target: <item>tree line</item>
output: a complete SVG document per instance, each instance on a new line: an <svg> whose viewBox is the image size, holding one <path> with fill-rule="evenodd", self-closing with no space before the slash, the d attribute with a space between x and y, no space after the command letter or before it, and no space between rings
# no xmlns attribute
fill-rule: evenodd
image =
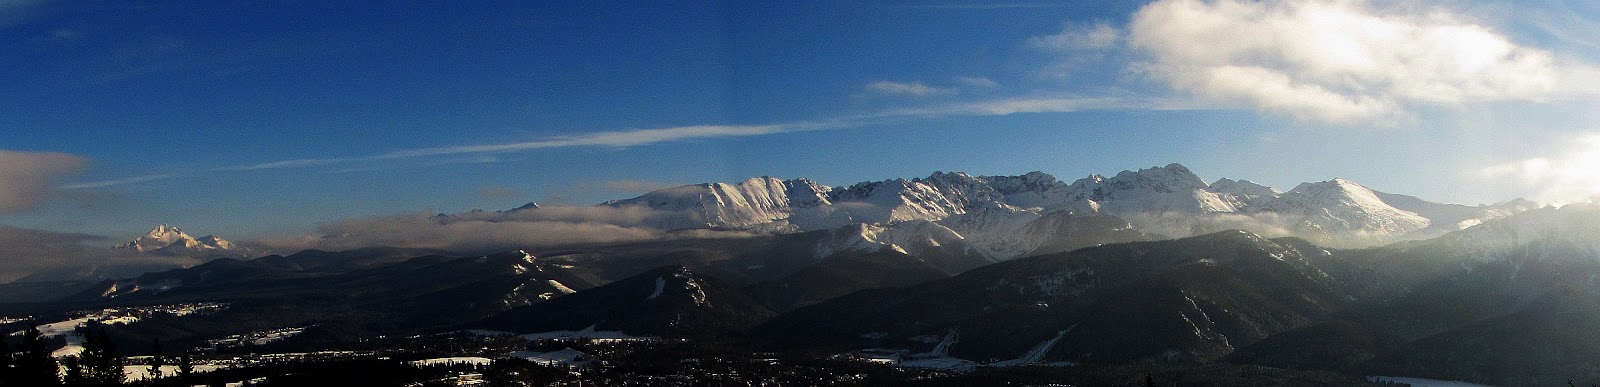
<svg viewBox="0 0 1600 387"><path fill-rule="evenodd" d="M83 337L82 351L77 354L55 358L47 340L35 323L29 323L15 348L0 335L0 387L31 387L35 386L96 387L125 385L124 366L127 360L118 353L117 347L103 327L92 326L80 327L77 333ZM153 355L148 365L149 385L188 385L183 383L192 378L193 364L186 350L175 362L165 356L159 338L153 341ZM173 375L166 375L162 367L167 365L177 365L177 372Z"/></svg>

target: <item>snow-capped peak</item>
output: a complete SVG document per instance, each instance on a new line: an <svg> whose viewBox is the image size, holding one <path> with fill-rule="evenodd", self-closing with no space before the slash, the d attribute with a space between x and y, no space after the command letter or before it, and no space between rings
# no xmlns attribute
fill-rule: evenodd
<svg viewBox="0 0 1600 387"><path fill-rule="evenodd" d="M989 238L982 233L1015 233L1023 230L992 226L999 223L1024 227L1029 219L1063 211L1079 215L1109 215L1128 219L1136 228L1164 235L1182 236L1219 227L1238 227L1239 215L1261 225L1256 231L1290 233L1324 242L1365 244L1436 235L1528 209L1523 203L1473 207L1429 202L1411 197L1378 192L1346 179L1301 184L1288 193L1246 180L1219 179L1210 185L1181 163L1120 172L1111 177L1093 174L1068 184L1040 171L1017 176L982 176L960 172L937 172L922 178L898 178L831 187L806 179L783 180L765 175L735 183L705 183L657 190L635 198L605 202L610 206L639 206L653 211L650 225L665 229L710 227L769 232L791 232L834 229L855 224L887 227L906 222L927 221L954 229L992 254L1027 246L1004 236Z"/></svg>
<svg viewBox="0 0 1600 387"><path fill-rule="evenodd" d="M145 235L128 242L115 246L116 249L132 250L139 253L157 252L173 255L189 255L200 252L210 252L236 250L231 242L213 235L196 238L184 233L180 228L161 223Z"/></svg>
<svg viewBox="0 0 1600 387"><path fill-rule="evenodd" d="M1265 205L1263 209L1287 213L1298 213L1305 216L1302 226L1316 232L1326 232L1350 230L1364 236L1396 237L1428 228L1432 220L1415 213L1394 207L1382 200L1376 192L1362 185L1343 179L1336 178L1325 182L1303 183L1287 193L1280 195L1277 200Z"/></svg>
<svg viewBox="0 0 1600 387"><path fill-rule="evenodd" d="M1249 197L1274 197L1282 193L1274 188L1255 183L1249 180L1235 180L1226 178L1222 178L1210 184L1209 188L1212 192L1232 194Z"/></svg>

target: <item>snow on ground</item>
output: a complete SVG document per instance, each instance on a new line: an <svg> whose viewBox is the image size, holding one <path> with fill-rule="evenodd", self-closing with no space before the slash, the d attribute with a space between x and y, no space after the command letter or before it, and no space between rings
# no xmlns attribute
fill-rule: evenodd
<svg viewBox="0 0 1600 387"><path fill-rule="evenodd" d="M492 330L480 329L470 329L463 331L476 336L487 337L495 337L512 336L516 334L511 332Z"/></svg>
<svg viewBox="0 0 1600 387"><path fill-rule="evenodd" d="M1487 385L1456 381L1449 381L1430 379L1406 377L1378 376L1370 376L1367 380L1375 382L1387 382L1408 384L1414 387L1488 387Z"/></svg>
<svg viewBox="0 0 1600 387"><path fill-rule="evenodd" d="M124 365L124 376L126 382L131 382L149 379L150 377L148 365ZM195 364L193 367L193 373L200 373L209 372L221 369L219 366L207 364ZM177 375L179 366L175 365L165 365L161 367L163 375L169 377Z"/></svg>
<svg viewBox="0 0 1600 387"><path fill-rule="evenodd" d="M52 352L51 355L54 358L61 358L69 356L75 356L81 353L85 349L82 345L84 341L83 336L73 335L66 335L67 345Z"/></svg>
<svg viewBox="0 0 1600 387"><path fill-rule="evenodd" d="M90 317L82 317L80 318L41 325L37 327L43 337L64 336L67 345L52 352L50 356L58 358L77 355L85 349L82 346L85 340L83 336L78 335L74 330L80 325L86 323L93 319Z"/></svg>
<svg viewBox="0 0 1600 387"><path fill-rule="evenodd" d="M527 334L520 336L524 339L534 341L542 340L565 339L617 340L615 341L638 340L652 340L655 338L647 337L638 337L629 335L620 331L597 331L595 326L592 325L578 331L555 331Z"/></svg>
<svg viewBox="0 0 1600 387"><path fill-rule="evenodd" d="M240 347L248 345L263 345L287 339L303 333L306 327L291 327L265 331L259 331L227 336L226 338L207 340L208 344L214 347Z"/></svg>
<svg viewBox="0 0 1600 387"><path fill-rule="evenodd" d="M665 277L658 277L655 282L655 287L653 293L647 297L647 300L657 298L663 294L665 288L666 282Z"/></svg>
<svg viewBox="0 0 1600 387"><path fill-rule="evenodd" d="M576 366L581 367L590 365L594 362L594 358L587 354L570 348L565 348L559 351L549 352L517 351L509 353L509 357L528 360L541 365L550 366Z"/></svg>
<svg viewBox="0 0 1600 387"><path fill-rule="evenodd" d="M976 362L952 357L939 357L915 358L903 359L897 364L899 367L935 369L959 372L969 372L975 370L978 365Z"/></svg>
<svg viewBox="0 0 1600 387"><path fill-rule="evenodd" d="M443 358L434 358L407 362L411 365L419 367L428 366L451 365L488 365L493 361L485 357L447 357Z"/></svg>
<svg viewBox="0 0 1600 387"><path fill-rule="evenodd" d="M554 288L558 291L564 294L571 294L576 292L576 291L566 286L560 282L553 279L548 279L550 280L546 280L547 284Z"/></svg>
<svg viewBox="0 0 1600 387"><path fill-rule="evenodd" d="M998 367L1005 367L1018 366L1038 363L1049 350L1070 331L1075 327L1075 325L1065 330L1059 331L1058 335L1039 344L1020 357L1015 359L993 363L988 365Z"/></svg>

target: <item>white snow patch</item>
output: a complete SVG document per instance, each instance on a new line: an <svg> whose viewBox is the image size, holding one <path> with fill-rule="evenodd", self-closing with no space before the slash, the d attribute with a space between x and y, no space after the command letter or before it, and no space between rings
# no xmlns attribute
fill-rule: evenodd
<svg viewBox="0 0 1600 387"><path fill-rule="evenodd" d="M470 365L485 366L491 363L493 360L485 357L445 357L443 358L436 358L411 361L407 364L417 367L447 365Z"/></svg>
<svg viewBox="0 0 1600 387"><path fill-rule="evenodd" d="M576 291L553 279L548 279L550 280L546 280L547 284L554 288L558 291L564 294L571 294L576 292Z"/></svg>
<svg viewBox="0 0 1600 387"><path fill-rule="evenodd" d="M462 331L476 336L489 337L498 337L509 336L516 335L512 332L480 329L469 329L469 330Z"/></svg>
<svg viewBox="0 0 1600 387"><path fill-rule="evenodd" d="M1403 377L1381 376L1370 376L1367 380L1375 382L1384 382L1408 384L1414 387L1488 387L1488 385L1456 381L1449 381L1421 378Z"/></svg>
<svg viewBox="0 0 1600 387"><path fill-rule="evenodd" d="M596 326L592 325L578 331L555 331L536 333L521 335L521 338L532 341L562 339L618 340L622 341L631 340L652 340L655 338L649 337L640 337L629 335L620 331L597 331Z"/></svg>
<svg viewBox="0 0 1600 387"><path fill-rule="evenodd" d="M149 365L123 365L125 382L133 382L150 379ZM206 364L194 364L192 367L192 372L197 374L221 369L222 367L216 365ZM171 377L178 374L179 366L175 365L163 365L161 368L162 374L166 377Z"/></svg>
<svg viewBox="0 0 1600 387"><path fill-rule="evenodd" d="M1076 324L1064 330L1058 332L1057 336L1040 343L1018 358L989 364L990 366L1001 367L1006 367L1019 366L1038 363L1051 348L1077 325Z"/></svg>
<svg viewBox="0 0 1600 387"><path fill-rule="evenodd" d="M653 293L647 297L647 300L655 299L662 295L665 289L666 281L664 277L658 277L655 282L655 287Z"/></svg>
<svg viewBox="0 0 1600 387"><path fill-rule="evenodd" d="M950 357L913 357L899 361L898 366L909 368L916 368L935 369L958 372L969 372L976 369L977 363L972 361Z"/></svg>
<svg viewBox="0 0 1600 387"><path fill-rule="evenodd" d="M511 352L508 356L514 358L528 360L541 365L550 366L576 366L581 367L593 364L595 360L591 355L571 348L564 348L564 349L552 352L542 352L520 351Z"/></svg>

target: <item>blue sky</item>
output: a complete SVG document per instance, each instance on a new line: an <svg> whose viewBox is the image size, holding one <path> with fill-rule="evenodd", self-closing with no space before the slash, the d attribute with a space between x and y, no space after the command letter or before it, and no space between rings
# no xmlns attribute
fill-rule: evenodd
<svg viewBox="0 0 1600 387"><path fill-rule="evenodd" d="M163 222L237 238L301 236L340 219L398 214L511 208L529 201L586 204L634 195L667 184L741 180L750 176L807 177L832 186L951 170L991 175L1046 171L1064 179L1181 162L1208 179L1246 178L1287 190L1299 182L1347 178L1381 190L1470 205L1526 197L1552 202L1578 200L1600 189L1600 138L1596 134L1600 12L1588 2L1243 1L881 2L618 2L586 1L406 3L282 1L80 1L0 0L0 188L0 225L124 237Z"/></svg>

